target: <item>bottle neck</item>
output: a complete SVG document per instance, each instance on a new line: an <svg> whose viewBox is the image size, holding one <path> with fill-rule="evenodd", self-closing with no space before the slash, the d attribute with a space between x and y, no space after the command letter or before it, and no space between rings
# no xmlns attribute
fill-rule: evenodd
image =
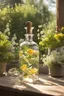
<svg viewBox="0 0 64 96"><path fill-rule="evenodd" d="M35 35L31 34L25 34L25 40L28 41L33 41L33 36Z"/></svg>
<svg viewBox="0 0 64 96"><path fill-rule="evenodd" d="M32 34L32 30L33 32L34 27L31 27L30 29L26 27L24 27L26 30L26 34Z"/></svg>

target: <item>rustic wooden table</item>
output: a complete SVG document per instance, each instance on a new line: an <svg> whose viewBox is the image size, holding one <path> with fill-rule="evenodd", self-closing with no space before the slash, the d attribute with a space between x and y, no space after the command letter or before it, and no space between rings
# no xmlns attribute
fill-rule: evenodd
<svg viewBox="0 0 64 96"><path fill-rule="evenodd" d="M53 78L46 75L43 75L43 74L39 76L39 80L38 81L36 84L32 84L28 83L19 82L18 77L14 76L6 76L0 77L0 92L1 96L64 96L64 78Z"/></svg>

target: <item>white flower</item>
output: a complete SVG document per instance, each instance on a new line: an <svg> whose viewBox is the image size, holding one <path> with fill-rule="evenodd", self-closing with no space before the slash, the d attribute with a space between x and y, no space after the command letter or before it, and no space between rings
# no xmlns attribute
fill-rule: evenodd
<svg viewBox="0 0 64 96"><path fill-rule="evenodd" d="M48 66L52 64L56 64L54 63L59 64L64 64L64 46L58 48L57 49L52 51L50 55L48 55L44 58L43 59L44 64L48 65Z"/></svg>

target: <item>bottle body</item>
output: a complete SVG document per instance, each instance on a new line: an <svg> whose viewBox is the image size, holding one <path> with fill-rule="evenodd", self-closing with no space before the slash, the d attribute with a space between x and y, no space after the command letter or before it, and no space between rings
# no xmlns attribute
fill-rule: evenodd
<svg viewBox="0 0 64 96"><path fill-rule="evenodd" d="M23 80L31 83L36 81L37 79L38 81L38 77L39 63L39 50L38 46L31 38L29 39L27 38L24 42L20 44L19 58L19 61L21 73L23 77Z"/></svg>

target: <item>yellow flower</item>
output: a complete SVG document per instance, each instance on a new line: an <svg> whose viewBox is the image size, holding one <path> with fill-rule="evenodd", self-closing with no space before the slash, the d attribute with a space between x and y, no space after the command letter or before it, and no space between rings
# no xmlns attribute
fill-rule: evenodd
<svg viewBox="0 0 64 96"><path fill-rule="evenodd" d="M26 71L27 70L27 66L28 65L24 64L19 68L23 71Z"/></svg>
<svg viewBox="0 0 64 96"><path fill-rule="evenodd" d="M64 35L64 34L60 33L58 35L59 37L63 37Z"/></svg>
<svg viewBox="0 0 64 96"><path fill-rule="evenodd" d="M38 70L39 69L34 68L30 68L32 69L29 69L29 74L36 74Z"/></svg>
<svg viewBox="0 0 64 96"><path fill-rule="evenodd" d="M29 55L33 55L35 51L32 49L30 49L27 51Z"/></svg>
<svg viewBox="0 0 64 96"><path fill-rule="evenodd" d="M60 33L57 34L56 35L55 33L54 38L58 39L63 37L64 35L64 34Z"/></svg>

